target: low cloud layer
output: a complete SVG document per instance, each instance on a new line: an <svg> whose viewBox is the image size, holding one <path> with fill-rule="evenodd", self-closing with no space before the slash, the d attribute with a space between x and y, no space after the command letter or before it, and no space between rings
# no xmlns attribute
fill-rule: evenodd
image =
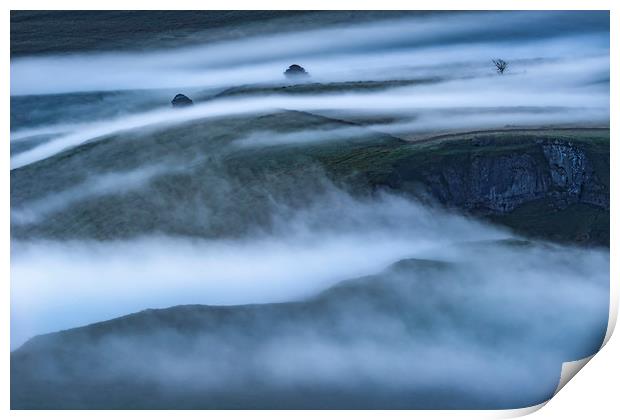
<svg viewBox="0 0 620 420"><path fill-rule="evenodd" d="M177 124L201 118L260 113L282 108L316 112L406 115L417 121L406 130L402 125L401 131L426 132L444 129L496 128L508 125L606 125L609 120L609 30L605 13L557 12L520 12L516 13L458 13L407 18L291 33L264 35L185 49L115 54L84 53L65 57L46 56L14 59L11 68L12 96L58 93L85 95L84 91L112 91L113 97L83 98L83 110L68 102L72 114L93 115L89 123L73 127L69 133L56 135L47 143L13 156L10 167L15 168L46 158L71 147L122 131L162 124ZM310 82L324 82L379 80L430 80L435 82L369 92L358 91L353 87L345 92L289 96L269 94L201 101L192 109L170 111L165 89L182 89L191 95L247 84L288 84L281 71L293 62L304 64L312 74ZM30 131L53 133L68 124L50 113L50 105L42 96L40 102L30 101L22 107L36 119L38 127L22 127L11 136L16 142ZM490 59L501 57L509 62L508 72L502 77L497 75ZM463 109L480 112L471 117L457 117ZM42 114L51 122L46 128ZM536 109L528 113L518 108ZM131 91L120 95L119 90Z"/></svg>
<svg viewBox="0 0 620 420"><path fill-rule="evenodd" d="M608 17L604 13L570 12L488 12L484 13L455 13L387 20L297 32L277 33L171 51L154 51L144 54L114 53L22 58L12 60L12 95L55 93L95 90L152 89L198 86L221 87L240 84L281 81L283 70L294 61L306 65L319 80L334 80L355 75L355 80L362 80L370 73L382 73L387 77L431 67L437 69L452 67L452 74L461 73L459 62L466 62L465 66L478 65L500 55L512 59L605 54L608 49ZM41 83L40 74L46 74L47 83Z"/></svg>
<svg viewBox="0 0 620 420"><path fill-rule="evenodd" d="M441 111L460 110L469 108L495 110L535 107L539 112L537 116L524 112L498 113L478 114L475 118L476 124L485 127L501 127L508 123L515 125L564 123L581 124L605 124L609 119L609 100L608 85L584 85L580 82L585 68L600 73L608 72L609 58L598 58L575 65L541 65L526 73L502 77L482 77L410 87L389 89L371 93L351 93L308 95L283 95L249 96L238 98L213 100L183 110L163 109L133 114L108 121L97 122L69 134L55 138L44 144L16 155L11 160L11 167L16 168L32 163L88 141L94 141L119 132L161 125L179 124L197 119L261 113L284 109L318 112L325 111L373 112L415 116L419 112L426 116L419 127L426 130L441 129L446 119L442 116L432 119L430 111ZM451 128L472 128L472 120L452 121Z"/></svg>
<svg viewBox="0 0 620 420"><path fill-rule="evenodd" d="M433 216L434 211L400 198L386 197L380 201L359 201L341 192L333 192L318 198L306 209L293 212L284 207L275 215L273 233L268 235L255 235L237 240L197 240L151 237L127 242L119 241L100 243L92 241L48 242L27 242L13 241L12 268L12 297L14 345L18 345L33 334L70 327L132 312L148 307L164 307L182 303L235 304L283 301L307 296L342 280L374 273L391 263L425 249L460 240L488 239L506 237L506 233L470 222L458 216L442 215ZM439 219L445 230L438 230L435 225Z"/></svg>
<svg viewBox="0 0 620 420"><path fill-rule="evenodd" d="M359 201L339 192L337 196L318 198L312 206L281 219L273 234L233 240L194 240L157 237L102 243L85 241L13 243L12 263L12 346L17 347L33 334L76 326L140 310L182 304L236 304L286 302L309 298L343 280L381 273L379 278L360 280L324 294L299 310L292 304L262 310L260 306L211 310L195 308L177 309L169 325L165 315L140 315L135 335L131 328L90 341L57 343L73 356L63 361L46 352L34 376L56 385L39 388L20 375L28 394L51 407L96 407L107 402L70 387L88 380L92 389L111 388L110 403L148 408L231 407L295 408L320 406L342 408L512 408L539 403L553 395L563 362L584 357L596 351L604 334L608 318L609 256L604 251L508 241L509 233L389 195L375 201ZM140 377L140 387L125 395L109 384L131 382ZM76 401L54 396L54 392L78 392ZM411 257L423 263L406 262L385 271L389 265ZM185 316L183 331L173 327ZM338 388L338 399L328 397ZM162 395L154 402L152 391ZM256 400L243 397L250 391ZM204 321L208 327L191 326ZM258 377L260 383L247 388Z"/></svg>
<svg viewBox="0 0 620 420"><path fill-rule="evenodd" d="M26 203L11 210L11 223L18 225L36 223L55 213L67 208L79 202L101 196L116 194L145 187L153 178L164 173L171 173L178 172L181 168L171 165L152 165L120 173L116 172L94 176L66 190L52 192L46 196Z"/></svg>

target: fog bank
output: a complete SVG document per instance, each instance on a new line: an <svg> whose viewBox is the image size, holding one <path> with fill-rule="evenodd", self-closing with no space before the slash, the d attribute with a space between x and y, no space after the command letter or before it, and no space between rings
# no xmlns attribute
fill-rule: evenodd
<svg viewBox="0 0 620 420"><path fill-rule="evenodd" d="M138 240L105 242L85 241L52 242L48 241L13 241L11 267L12 289L12 347L16 346L34 334L72 327L152 307L163 307L186 303L233 304L284 301L309 296L339 281L378 272L389 264L427 249L435 249L442 244L456 241L500 238L508 236L505 232L475 223L459 216L444 214L401 198L387 196L379 201L355 199L342 192L332 192L314 200L307 208L292 211L284 206L273 215L275 224L271 234L253 235L240 239L193 240L167 237L146 237Z"/></svg>
<svg viewBox="0 0 620 420"><path fill-rule="evenodd" d="M212 100L184 109L160 109L94 123L12 157L11 167L16 168L32 163L88 141L95 141L120 132L148 127L183 123L199 119L270 112L280 109L289 109L313 112L349 111L367 113L373 112L415 116L419 113L426 118L419 127L425 130L440 130L445 121L444 115L430 119L433 111L444 111L470 109L489 109L488 115L478 113L476 124L488 127L501 127L509 123L513 125L567 123L577 125L581 123L604 124L609 120L609 100L608 85L597 86L582 82L584 69L593 69L597 72L608 72L609 57L583 61L580 65L570 66L541 65L525 73L502 77L482 77L409 87L388 89L378 92L305 95L253 95ZM510 109L533 107L538 111L536 116L526 112L501 114L501 110L506 107ZM469 120L457 120L447 124L453 128L469 128L474 126Z"/></svg>
<svg viewBox="0 0 620 420"><path fill-rule="evenodd" d="M384 77L393 77L421 69L452 67L451 74L460 73L462 68L489 62L490 58L504 56L511 60L527 58L549 58L589 56L608 53L608 14L593 12L482 12L478 13L454 13L429 16L411 16L400 19L343 25L319 29L259 36L189 48L141 53L98 53L18 58L11 62L11 93L16 95L87 91L173 88L197 86L220 87L242 84L281 81L283 70L294 61L309 67L317 80L341 80L355 75L354 80L363 80L371 74L383 73Z"/></svg>

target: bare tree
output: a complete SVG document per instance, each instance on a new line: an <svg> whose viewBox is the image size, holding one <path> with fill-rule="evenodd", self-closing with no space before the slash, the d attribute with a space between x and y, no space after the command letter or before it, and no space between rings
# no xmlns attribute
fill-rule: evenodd
<svg viewBox="0 0 620 420"><path fill-rule="evenodd" d="M493 59L492 61L495 66L498 73L503 75L508 66L508 62L507 62L502 59Z"/></svg>

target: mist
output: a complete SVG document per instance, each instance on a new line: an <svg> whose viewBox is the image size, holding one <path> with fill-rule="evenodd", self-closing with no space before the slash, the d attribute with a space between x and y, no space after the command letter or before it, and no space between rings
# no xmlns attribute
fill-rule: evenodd
<svg viewBox="0 0 620 420"><path fill-rule="evenodd" d="M478 200L486 213L442 207L405 167L423 161L406 142L465 131L531 128L596 128L609 126L609 13L540 11L409 14L326 24L310 20L295 31L295 20L253 28L251 36L236 36L233 23L227 36L195 36L204 41L169 49L150 45L138 51L86 51L11 58L11 346L18 371L12 393L73 407L194 408L513 408L541 403L554 395L562 363L588 356L598 351L608 323L610 250L534 239L489 222L496 208ZM523 219L552 207L544 200L580 182L589 186L587 203L562 221L584 214L604 227L605 197L605 142L602 134L593 149L577 144L574 150L553 143L540 150L495 147L491 138L458 146L467 151L446 163L446 170L418 177L442 186L461 176L453 168L470 161L469 146L485 157L473 169L489 172L474 178L503 185L478 191L493 197L532 193L533 201L513 201ZM434 156L432 147L423 150L431 163L444 164L452 154L449 144ZM295 62L311 74L307 79L286 79L282 71ZM194 105L175 109L169 102L177 92L189 95ZM492 163L496 153L516 168L513 174ZM499 75L490 59L507 59L508 71ZM447 185L448 194L467 195L469 186ZM572 157L581 172L573 177L563 166ZM535 188L515 184L522 171ZM580 201L565 202L552 209L559 212Z"/></svg>
<svg viewBox="0 0 620 420"><path fill-rule="evenodd" d="M57 113L81 122L72 127L48 110L36 111L37 101L28 101L29 113L48 115L35 126L12 131L11 141L18 141L29 133L52 133L50 141L12 156L11 167L15 168L35 162L87 141L104 138L114 133L156 125L178 124L197 119L261 113L283 108L333 115L383 113L418 120L408 128L415 132L441 131L446 119L436 111L459 114L463 109L488 109L488 113L473 120L468 117L450 119L451 130L561 124L598 126L609 124L609 40L607 15L599 13L541 12L500 13L500 12L441 14L337 26L333 28L287 32L212 43L191 48L133 53L86 53L63 56L20 57L11 61L11 95L16 99L38 94L41 104L47 104L46 94L111 91L114 96L79 106L71 103L70 114ZM281 72L293 62L304 64L311 74L307 83L375 80L410 81L410 86L366 92L353 89L337 94L278 95L272 93L217 99L203 94L239 85L276 86L288 84ZM181 88L202 98L193 109L170 110L164 97ZM510 64L507 75L498 77L490 60L497 57L506 58ZM87 123L79 114L91 115ZM522 28L527 21L527 31Z"/></svg>
<svg viewBox="0 0 620 420"><path fill-rule="evenodd" d="M92 241L14 241L12 248L11 344L14 349L34 334L77 326L151 308L188 304L231 305L297 301L320 302L320 312L309 318L296 314L294 303L261 312L261 306L248 308L255 315L224 320L186 335L170 327L136 335L116 334L102 337L79 364L91 367L90 357L107 361L104 366L62 375L51 360L37 372L62 387L68 381L112 381L139 376L145 385L167 390L164 398L178 398L177 388L190 400L195 393L219 395L213 406L232 407L255 377L262 378L259 392L266 408L305 405L286 389L305 388L319 401L341 407L387 403L405 407L461 406L514 407L534 404L551 397L556 387L561 362L585 357L597 349L606 327L608 314L609 254L603 250L521 242L509 232L389 194L374 200L361 200L335 190L299 211L274 215L277 227L269 234L233 239L198 240L150 236L127 241L96 242ZM378 290L370 301L346 290L357 283L339 283L345 279L357 279L376 274L380 278L359 283ZM390 296L399 296L392 313L380 303ZM342 389L336 404L326 397L332 388ZM429 400L420 396L438 387L446 389ZM407 322L399 314L399 304L407 305ZM416 261L437 261L431 265L415 269ZM270 393L281 395L281 406L274 403ZM249 358L245 349L254 348Z"/></svg>
<svg viewBox="0 0 620 420"><path fill-rule="evenodd" d="M507 237L506 233L451 214L438 215L446 231L439 231L433 226L438 220L433 210L398 197L388 196L379 201L356 199L341 191L334 189L314 198L307 208L294 210L285 205L278 206L272 216L274 225L270 233L249 235L239 239L194 240L168 237L146 237L128 241L99 242L95 241L13 241L12 262L12 305L15 337L12 343L17 346L34 334L67 328L140 310L147 307L165 307L183 303L234 304L276 302L306 297L345 279L371 274L417 250L434 247L457 240L491 239ZM24 331L20 325L31 325Z"/></svg>
<svg viewBox="0 0 620 420"><path fill-rule="evenodd" d="M294 61L318 70L316 76L322 81L355 74L356 80L364 80L364 70L370 62L373 69L392 72L399 67L443 67L450 63L457 75L459 71L453 64L465 59L470 64L486 63L496 55L509 55L508 59L576 57L575 46L580 51L588 48L588 55L606 55L609 47L607 16L602 13L534 12L456 13L398 19L337 26L332 28L280 33L169 51L154 51L137 57L131 53L76 54L68 56L25 57L12 60L12 95L36 94L96 90L149 89L198 86L220 87L248 83L274 82L282 79L282 71ZM49 83L41 83L40 74L47 74Z"/></svg>
<svg viewBox="0 0 620 420"><path fill-rule="evenodd" d="M355 111L364 113L388 111L397 115L414 115L418 109L426 113L425 130L440 129L445 120L442 115L429 122L429 111L436 110L446 111L467 108L485 108L492 109L533 107L536 111L536 116L513 112L502 117L501 113L490 113L486 120L479 114L477 123L484 127L502 127L508 123L514 125L566 123L605 124L609 119L609 95L607 86L591 86L592 80L582 81L584 69L591 69L598 74L608 71L609 57L592 60L585 60L575 65L543 65L533 68L529 72L508 77L486 77L451 81L413 87L389 89L374 93L354 93L307 95L281 95L249 96L231 99L217 99L182 110L164 109L138 113L107 121L95 122L83 129L52 139L46 143L11 157L11 167L16 168L32 163L88 141L100 140L115 133L148 127L183 123L199 119L262 113L279 109L290 109L313 112ZM466 120L459 123L454 121L451 128L470 128L472 123Z"/></svg>
<svg viewBox="0 0 620 420"><path fill-rule="evenodd" d="M105 337L89 357L117 354L97 378L140 377L149 384L167 389L183 389L186 395L230 389L223 401L234 400L250 377L261 376L261 392L278 392L285 396L287 386L312 387L321 399L333 386L345 390L340 404L363 404L358 397L366 389L381 389L387 400L400 392L421 392L428 387L446 386L455 406L531 404L551 396L556 385L561 362L583 357L595 350L607 324L609 257L607 251L546 244L520 245L512 233L386 193L376 200L354 198L335 189L301 210L275 213L275 227L269 234L254 234L238 239L209 240L151 236L125 241L12 241L11 346L15 349L35 334L74 327L143 310L187 304L230 305L282 302L311 299L343 280L379 274L376 284L408 302L413 322L426 325L412 334L399 318L368 301L342 296L324 310L331 326L326 330L323 318L307 319L254 316L253 334L246 335L247 324L225 323L190 337L166 328L153 335ZM418 272L389 268L391 264L412 258L449 264L450 269ZM55 371L53 362L45 368L53 381L69 380ZM256 344L253 340L266 325L272 326ZM247 345L256 348L251 358L242 356ZM412 398L408 404L426 406L433 403ZM171 350L171 343L187 349L181 354ZM87 375L79 370L71 375Z"/></svg>
<svg viewBox="0 0 620 420"><path fill-rule="evenodd" d="M34 223L43 220L49 215L63 210L78 202L94 197L115 194L121 194L127 191L138 189L147 185L155 177L164 174L171 174L181 171L181 168L172 164L151 165L124 172L115 172L93 175L88 179L68 189L51 193L44 197L30 201L21 206L17 206L11 210L11 220L13 224L18 225Z"/></svg>

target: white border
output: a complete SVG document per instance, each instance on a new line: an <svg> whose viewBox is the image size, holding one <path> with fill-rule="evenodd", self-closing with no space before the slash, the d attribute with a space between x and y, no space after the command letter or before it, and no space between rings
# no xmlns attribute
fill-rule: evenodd
<svg viewBox="0 0 620 420"><path fill-rule="evenodd" d="M0 184L0 194L7 202L0 208L3 222L0 226L2 237L2 279L4 288L2 318L3 333L0 337L0 348L4 356L0 365L0 398L3 414L9 410L9 337L10 295L9 291L10 235L9 177L10 159L9 147L10 103L10 39L9 35L10 19L9 10L64 10L68 9L93 10L164 10L172 8L179 10L261 10L265 9L300 10L508 10L611 10L611 137L616 139L620 92L614 77L619 57L617 18L620 2L608 0L494 0L447 0L419 1L385 0L378 2L365 2L346 0L278 0L248 1L230 0L216 3L194 0L142 0L93 0L86 3L75 0L58 0L53 2L41 0L9 1L3 15L3 56L5 61L2 70L3 89L1 117L5 137L2 157L3 169ZM95 419L107 419L111 416L124 418L145 417L152 419L167 419L171 417L198 418L209 417L232 418L250 415L256 418L270 419L311 418L318 416L329 418L353 416L357 419L378 418L444 418L448 416L466 418L499 418L514 417L531 413L546 405L546 409L536 412L532 418L548 419L557 418L565 419L590 417L599 420L616 418L620 412L616 404L619 367L620 345L617 338L607 344L600 354L596 355L576 380L570 381L560 393L546 404L519 410L487 411L252 411L9 411L11 417L27 419L45 417L60 419L89 417ZM611 280L610 324L604 342L608 342L617 319L620 274L617 253L618 228L614 213L618 206L619 157L614 141L611 141Z"/></svg>

